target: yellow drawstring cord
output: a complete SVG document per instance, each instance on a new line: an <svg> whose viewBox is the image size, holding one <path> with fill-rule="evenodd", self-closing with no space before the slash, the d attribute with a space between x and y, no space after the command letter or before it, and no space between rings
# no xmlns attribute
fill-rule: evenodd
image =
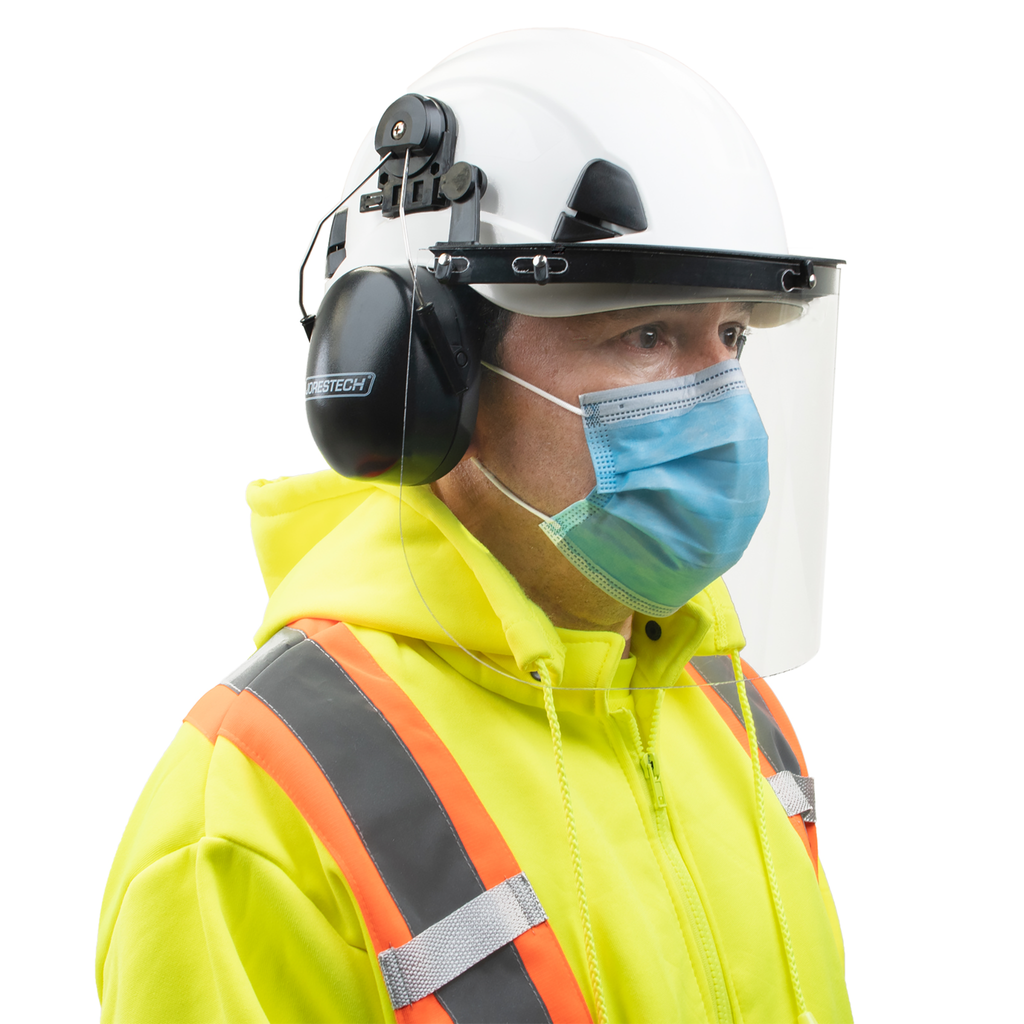
<svg viewBox="0 0 1024 1024"><path fill-rule="evenodd" d="M801 985L786 914L781 898L768 839L762 775L759 758L756 730L745 686L745 680L739 654L733 650L731 658L744 724L747 734L754 781L758 820L759 840L776 916L783 940L792 987L798 1007L797 1024L814 1024L815 1019L807 1008Z"/></svg>
<svg viewBox="0 0 1024 1024"><path fill-rule="evenodd" d="M585 888L580 851L564 760L561 731L554 703L552 687L546 666L542 666L544 704L552 739L566 827L572 862L577 900L583 928L585 951L589 977L596 1010L596 1024L606 1024L606 1011L604 997Z"/></svg>

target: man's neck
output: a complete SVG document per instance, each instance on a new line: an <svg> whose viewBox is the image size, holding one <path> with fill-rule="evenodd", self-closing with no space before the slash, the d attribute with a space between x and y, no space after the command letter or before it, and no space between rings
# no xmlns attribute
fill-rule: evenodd
<svg viewBox="0 0 1024 1024"><path fill-rule="evenodd" d="M625 638L625 657L629 654L632 625L632 612L598 588L578 571L540 530L538 520L496 489L465 459L455 470L431 485L434 493L478 540L485 545L518 582L528 597L544 611L555 626L568 629L617 632Z"/></svg>

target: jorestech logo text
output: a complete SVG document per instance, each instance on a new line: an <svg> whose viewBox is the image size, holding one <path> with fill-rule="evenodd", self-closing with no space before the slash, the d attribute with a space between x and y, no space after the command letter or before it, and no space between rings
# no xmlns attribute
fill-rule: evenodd
<svg viewBox="0 0 1024 1024"><path fill-rule="evenodd" d="M306 378L305 399L336 397L364 397L370 394L375 380L375 374L371 372L356 372L313 376Z"/></svg>

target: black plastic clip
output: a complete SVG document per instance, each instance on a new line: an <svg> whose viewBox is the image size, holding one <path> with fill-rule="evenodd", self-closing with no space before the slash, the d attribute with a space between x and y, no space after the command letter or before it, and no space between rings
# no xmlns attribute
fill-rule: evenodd
<svg viewBox="0 0 1024 1024"><path fill-rule="evenodd" d="M329 278L333 276L346 257L346 231L348 210L344 209L335 214L332 224L329 237L325 271L325 277Z"/></svg>
<svg viewBox="0 0 1024 1024"><path fill-rule="evenodd" d="M534 281L539 285L545 285L551 276L565 273L568 268L568 261L563 257L554 256L550 257L544 254L537 254L532 257L524 256L515 258L512 262L512 271L517 274L532 274Z"/></svg>
<svg viewBox="0 0 1024 1024"><path fill-rule="evenodd" d="M812 290L817 283L813 262L808 259L800 260L800 271L790 268L783 270L780 279L781 286L786 293L801 289Z"/></svg>
<svg viewBox="0 0 1024 1024"><path fill-rule="evenodd" d="M423 327L449 386L454 394L460 394L466 391L469 385L467 380L469 361L468 354L461 348L453 349L448 342L433 305L428 302L416 307L416 315Z"/></svg>
<svg viewBox="0 0 1024 1024"><path fill-rule="evenodd" d="M466 257L458 255L452 256L447 253L440 253L435 260L433 271L436 281L445 282L457 277L470 268L470 260Z"/></svg>
<svg viewBox="0 0 1024 1024"><path fill-rule="evenodd" d="M451 256L447 253L443 253L437 256L434 269L434 274L437 281L443 282L449 279L452 273L452 261Z"/></svg>

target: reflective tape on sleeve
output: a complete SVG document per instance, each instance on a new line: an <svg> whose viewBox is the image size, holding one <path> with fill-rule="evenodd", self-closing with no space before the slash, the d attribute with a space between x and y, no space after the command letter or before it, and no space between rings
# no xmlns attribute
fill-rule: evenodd
<svg viewBox="0 0 1024 1024"><path fill-rule="evenodd" d="M237 693L244 689L279 656L306 639L306 634L294 628L284 627L267 640L258 650L222 681L220 685L226 686Z"/></svg>
<svg viewBox="0 0 1024 1024"><path fill-rule="evenodd" d="M525 875L520 873L475 897L401 946L383 950L378 958L393 1007L397 1010L431 994L547 918L542 906Z"/></svg>
<svg viewBox="0 0 1024 1024"><path fill-rule="evenodd" d="M814 823L816 819L814 787L814 778L797 775L789 771L781 771L766 779L781 802L787 816L800 815L805 822Z"/></svg>

